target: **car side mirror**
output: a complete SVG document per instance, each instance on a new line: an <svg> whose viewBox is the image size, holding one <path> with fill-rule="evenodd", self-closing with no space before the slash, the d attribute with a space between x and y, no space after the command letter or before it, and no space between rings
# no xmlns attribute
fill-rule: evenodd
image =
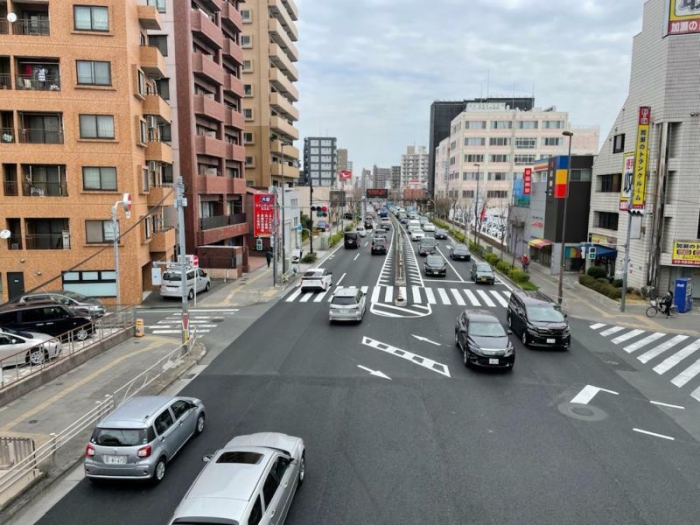
<svg viewBox="0 0 700 525"><path fill-rule="evenodd" d="M202 461L206 463L210 462L213 458L213 454L207 454L209 455L205 455L202 459Z"/></svg>

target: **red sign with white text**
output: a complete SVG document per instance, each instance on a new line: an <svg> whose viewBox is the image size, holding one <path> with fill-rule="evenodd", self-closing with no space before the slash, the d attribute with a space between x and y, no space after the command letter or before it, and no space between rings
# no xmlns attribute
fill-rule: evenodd
<svg viewBox="0 0 700 525"><path fill-rule="evenodd" d="M350 180L352 177L352 172L347 170L345 170L339 172L338 177L341 180Z"/></svg>
<svg viewBox="0 0 700 525"><path fill-rule="evenodd" d="M254 228L254 237L271 237L273 233L274 213L274 209L275 199L273 194L254 194L254 214L253 218Z"/></svg>
<svg viewBox="0 0 700 525"><path fill-rule="evenodd" d="M531 195L532 173L532 168L524 168L523 185L523 195Z"/></svg>

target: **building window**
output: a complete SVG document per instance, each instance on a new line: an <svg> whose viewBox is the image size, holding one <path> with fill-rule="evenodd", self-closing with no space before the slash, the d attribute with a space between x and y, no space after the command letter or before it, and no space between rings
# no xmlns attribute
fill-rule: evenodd
<svg viewBox="0 0 700 525"><path fill-rule="evenodd" d="M245 161L246 166L250 167L254 165L254 161L252 156L246 156Z"/></svg>
<svg viewBox="0 0 700 525"><path fill-rule="evenodd" d="M247 144L251 144L254 142L253 137L253 133L249 132L245 132L244 135L244 142Z"/></svg>
<svg viewBox="0 0 700 525"><path fill-rule="evenodd" d="M140 124L140 143L145 145L148 141L148 132L147 123L141 119Z"/></svg>
<svg viewBox="0 0 700 525"><path fill-rule="evenodd" d="M94 31L105 32L109 31L109 12L107 7L101 6L74 6L74 26L75 30L86 31Z"/></svg>
<svg viewBox="0 0 700 525"><path fill-rule="evenodd" d="M486 122L484 121L467 121L465 124L465 129L473 130L476 129L486 129Z"/></svg>
<svg viewBox="0 0 700 525"><path fill-rule="evenodd" d="M247 96L252 96L253 92L252 87L253 86L249 84L245 84L244 87L244 95Z"/></svg>
<svg viewBox="0 0 700 525"><path fill-rule="evenodd" d="M244 108L243 111L244 118L247 120L253 120L253 109L251 108Z"/></svg>
<svg viewBox="0 0 700 525"><path fill-rule="evenodd" d="M613 143L613 153L615 154L624 152L625 144L625 134L623 133L624 134L619 134L614 136Z"/></svg>
<svg viewBox="0 0 700 525"><path fill-rule="evenodd" d="M465 181L470 180L477 180L479 173L477 172L464 172L462 175L462 179Z"/></svg>
<svg viewBox="0 0 700 525"><path fill-rule="evenodd" d="M252 60L244 60L243 63L243 68L242 66L243 71L250 72L248 71L253 71Z"/></svg>
<svg viewBox="0 0 700 525"><path fill-rule="evenodd" d="M77 83L83 85L94 85L111 86L111 64L107 61L92 61L76 60L77 72Z"/></svg>
<svg viewBox="0 0 700 525"><path fill-rule="evenodd" d="M116 168L114 167L82 167L83 179L83 190L108 191L117 191Z"/></svg>
<svg viewBox="0 0 700 525"><path fill-rule="evenodd" d="M519 121L518 124L518 129L538 129L538 121Z"/></svg>
<svg viewBox="0 0 700 525"><path fill-rule="evenodd" d="M596 227L601 228L612 230L618 230L618 222L619 214L610 212L595 212L595 217L596 221L595 223Z"/></svg>
<svg viewBox="0 0 700 525"><path fill-rule="evenodd" d="M480 163L484 162L484 155L482 154L468 154L464 156L464 162L471 163Z"/></svg>
<svg viewBox="0 0 700 525"><path fill-rule="evenodd" d="M505 172L489 172L488 175L488 180L491 181L503 181L507 180L507 173Z"/></svg>
<svg viewBox="0 0 700 525"><path fill-rule="evenodd" d="M244 48L252 48L252 37L249 35L242 35L241 38L241 47Z"/></svg>
<svg viewBox="0 0 700 525"><path fill-rule="evenodd" d="M543 141L543 146L558 146L562 145L563 141L563 138L559 137L555 137L553 138L544 138Z"/></svg>
<svg viewBox="0 0 700 525"><path fill-rule="evenodd" d="M535 155L515 155L514 157L514 161L515 165L530 165L535 163L536 157Z"/></svg>
<svg viewBox="0 0 700 525"><path fill-rule="evenodd" d="M535 149L537 146L537 138L515 138L515 147L518 149Z"/></svg>
<svg viewBox="0 0 700 525"><path fill-rule="evenodd" d="M491 121L491 129L512 129L512 121Z"/></svg>
<svg viewBox="0 0 700 525"><path fill-rule="evenodd" d="M563 129L564 125L565 124L561 121L543 121L543 128L546 129Z"/></svg>
<svg viewBox="0 0 700 525"><path fill-rule="evenodd" d="M147 5L149 6L153 6L157 7L158 12L163 13L167 12L166 11L166 0L147 0Z"/></svg>
<svg viewBox="0 0 700 525"><path fill-rule="evenodd" d="M144 235L145 239L150 239L152 235L152 219L149 215L149 217L145 217L143 221L144 229Z"/></svg>
<svg viewBox="0 0 700 525"><path fill-rule="evenodd" d="M81 139L115 139L114 128L114 117L110 115L80 115L80 135Z"/></svg>
<svg viewBox="0 0 700 525"><path fill-rule="evenodd" d="M465 138L464 143L465 146L485 146L485 143L486 139L484 138Z"/></svg>
<svg viewBox="0 0 700 525"><path fill-rule="evenodd" d="M582 169L571 169L571 182L587 182L591 181L592 170L588 168Z"/></svg>
<svg viewBox="0 0 700 525"><path fill-rule="evenodd" d="M511 142L511 138L499 137L492 137L491 136L489 145L492 146L509 146Z"/></svg>
<svg viewBox="0 0 700 525"><path fill-rule="evenodd" d="M85 220L86 232L86 243L103 243L114 242L115 237L114 232L113 225L111 220Z"/></svg>
<svg viewBox="0 0 700 525"><path fill-rule="evenodd" d="M508 191L502 190L504 191L490 190L492 191L487 191L487 198L504 199L508 197Z"/></svg>
<svg viewBox="0 0 700 525"><path fill-rule="evenodd" d="M621 176L620 172L615 174L610 174L602 175L598 176L598 192L603 193L619 193L621 189ZM574 171L577 170L572 170L572 176Z"/></svg>
<svg viewBox="0 0 700 525"><path fill-rule="evenodd" d="M248 22L251 21L251 11L247 9L246 10L242 10L240 11L241 17L244 22Z"/></svg>
<svg viewBox="0 0 700 525"><path fill-rule="evenodd" d="M150 46L157 47L160 51L164 58L168 56L167 37L166 35L148 35L148 43Z"/></svg>
<svg viewBox="0 0 700 525"><path fill-rule="evenodd" d="M62 276L63 285L61 289L93 297L116 297L116 274L113 270L93 271L86 271L64 272Z"/></svg>
<svg viewBox="0 0 700 525"><path fill-rule="evenodd" d="M490 162L495 163L505 163L509 161L509 156L504 154L493 154L495 155L490 155Z"/></svg>
<svg viewBox="0 0 700 525"><path fill-rule="evenodd" d="M146 91L146 81L144 73L140 70L137 70L137 87L139 95L145 95Z"/></svg>

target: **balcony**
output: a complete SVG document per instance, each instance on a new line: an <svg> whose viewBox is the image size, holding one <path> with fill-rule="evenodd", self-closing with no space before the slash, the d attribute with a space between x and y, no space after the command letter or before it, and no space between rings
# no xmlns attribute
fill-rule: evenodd
<svg viewBox="0 0 700 525"><path fill-rule="evenodd" d="M194 53L193 60L193 71L194 73L203 77L212 82L220 85L224 83L224 79L225 73L223 68L221 65L217 64L209 57L201 53Z"/></svg>
<svg viewBox="0 0 700 525"><path fill-rule="evenodd" d="M241 113L233 109L225 108L226 109L224 122L225 126L232 127L241 130L245 130L245 119Z"/></svg>
<svg viewBox="0 0 700 525"><path fill-rule="evenodd" d="M242 32L243 28L242 18L240 12L231 4L225 0L222 7L221 16L222 23L232 26L235 32Z"/></svg>
<svg viewBox="0 0 700 525"><path fill-rule="evenodd" d="M64 233L50 233L48 234L27 234L25 237L25 245L27 250L57 250L70 249L70 236L69 234L64 237Z"/></svg>
<svg viewBox="0 0 700 525"><path fill-rule="evenodd" d="M169 164L173 164L173 154L171 146L165 142L157 141L149 141L146 146L145 157L146 161L154 161Z"/></svg>
<svg viewBox="0 0 700 525"><path fill-rule="evenodd" d="M46 74L43 78L43 80L39 80L36 74L32 75L17 75L17 90L44 91L61 91L61 83L59 74L56 72Z"/></svg>
<svg viewBox="0 0 700 525"><path fill-rule="evenodd" d="M292 159L299 159L299 151L296 147L285 144L283 149L282 147L282 142L278 140L274 140L270 142L271 146L270 149L272 153L278 153Z"/></svg>
<svg viewBox="0 0 700 525"><path fill-rule="evenodd" d="M50 36L50 22L48 16L34 16L27 19L18 19L12 26L12 31L14 35L37 36Z"/></svg>
<svg viewBox="0 0 700 525"><path fill-rule="evenodd" d="M161 30L161 19L156 6L148 6L138 5L138 16L141 27L147 30Z"/></svg>
<svg viewBox="0 0 700 525"><path fill-rule="evenodd" d="M201 94L194 96L194 110L195 114L207 117L215 120L219 122L224 122L225 118L226 107L224 105L209 97Z"/></svg>
<svg viewBox="0 0 700 525"><path fill-rule="evenodd" d="M240 145L234 144L227 144L227 150L226 159L236 161L241 163L245 162L245 147Z"/></svg>
<svg viewBox="0 0 700 525"><path fill-rule="evenodd" d="M275 130L282 134L287 136L294 140L299 140L299 131L293 126L286 121L279 117L275 116L276 117L271 117L270 124L272 130Z"/></svg>
<svg viewBox="0 0 700 525"><path fill-rule="evenodd" d="M244 178L235 178L220 176L213 176L201 175L197 177L197 187L199 192L202 193L211 195L232 194L241 195L246 192L246 182Z"/></svg>
<svg viewBox="0 0 700 525"><path fill-rule="evenodd" d="M248 234L248 226L245 213L228 216L217 216L200 219L200 230L202 231L197 232L198 245L212 244L230 238L237 237Z"/></svg>
<svg viewBox="0 0 700 525"><path fill-rule="evenodd" d="M269 71L269 78L272 85L277 91L283 93L289 98L296 102L299 98L299 93L292 83L279 69L271 68Z"/></svg>
<svg viewBox="0 0 700 525"><path fill-rule="evenodd" d="M283 3L288 10L293 21L297 21L299 13L298 14L298 9L296 5L293 0L282 0Z"/></svg>
<svg viewBox="0 0 700 525"><path fill-rule="evenodd" d="M243 51L241 47L235 42L229 38L224 38L223 49L223 55L228 57L232 59L239 64L242 65L243 61Z"/></svg>
<svg viewBox="0 0 700 525"><path fill-rule="evenodd" d="M268 31L271 39L281 47L288 55L293 62L298 61L298 51L296 47L292 42L286 31L280 22L273 18L268 19Z"/></svg>
<svg viewBox="0 0 700 525"><path fill-rule="evenodd" d="M244 96L244 91L243 82L237 77L231 74L226 74L223 82L224 86L224 90L237 96L241 98Z"/></svg>
<svg viewBox="0 0 700 525"><path fill-rule="evenodd" d="M287 164L283 164L278 162L270 162L270 172L272 176L282 177L282 175L286 178L299 178L299 168Z"/></svg>
<svg viewBox="0 0 700 525"><path fill-rule="evenodd" d="M278 44L270 43L268 51L269 57L271 61L276 67L282 71L293 81L298 81L299 77L297 69L287 55Z"/></svg>
<svg viewBox="0 0 700 525"><path fill-rule="evenodd" d="M158 48L154 46L142 45L140 48L140 66L147 75L153 78L161 78L167 76L167 71L165 59Z"/></svg>
<svg viewBox="0 0 700 525"><path fill-rule="evenodd" d="M19 142L27 144L63 144L64 142L63 132L57 130L33 129L21 128L19 135Z"/></svg>
<svg viewBox="0 0 700 525"><path fill-rule="evenodd" d="M0 90L8 90L12 89L12 82L11 75L8 73L4 73L0 74Z"/></svg>
<svg viewBox="0 0 700 525"><path fill-rule="evenodd" d="M171 206L174 202L175 194L173 186L165 184L161 185L151 186L148 193L147 202L148 206Z"/></svg>
<svg viewBox="0 0 700 525"><path fill-rule="evenodd" d="M220 28L203 12L197 9L193 9L190 11L192 31L200 37L206 40L216 48L221 49L224 41L224 37Z"/></svg>
<svg viewBox="0 0 700 525"><path fill-rule="evenodd" d="M287 9L283 4L282 0L268 0L268 8L270 13L280 21L282 25L287 31L290 38L294 41L298 41L298 31Z"/></svg>
<svg viewBox="0 0 700 525"><path fill-rule="evenodd" d="M6 18L0 18L0 35L5 35L9 34L9 23Z"/></svg>
<svg viewBox="0 0 700 525"><path fill-rule="evenodd" d="M143 115L151 115L160 117L163 121L170 122L172 118L171 113L171 107L160 95L151 93L145 95L143 103Z"/></svg>
<svg viewBox="0 0 700 525"><path fill-rule="evenodd" d="M36 197L68 197L68 192L66 181L58 182L35 182L29 183L27 182L23 183L23 196Z"/></svg>
<svg viewBox="0 0 700 525"><path fill-rule="evenodd" d="M299 112L292 104L289 100L279 93L270 93L270 106L278 113L280 113L288 119L294 121L299 121Z"/></svg>
<svg viewBox="0 0 700 525"><path fill-rule="evenodd" d="M16 142L14 129L10 127L4 127L0 129L0 144L12 144Z"/></svg>
<svg viewBox="0 0 700 525"><path fill-rule="evenodd" d="M220 158L226 158L227 150L227 144L222 140L204 135L199 135L195 137L195 150L198 155L205 155Z"/></svg>
<svg viewBox="0 0 700 525"><path fill-rule="evenodd" d="M152 233L151 241L149 244L149 251L153 253L165 253L173 250L176 244L176 231L173 227L169 229Z"/></svg>
<svg viewBox="0 0 700 525"><path fill-rule="evenodd" d="M206 230L239 224L246 223L246 214L236 214L232 215L215 216L204 218L200 218L200 230Z"/></svg>

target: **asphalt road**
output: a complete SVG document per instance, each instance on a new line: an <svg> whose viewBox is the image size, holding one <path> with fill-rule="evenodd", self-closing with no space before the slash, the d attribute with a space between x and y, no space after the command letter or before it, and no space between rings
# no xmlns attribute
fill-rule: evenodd
<svg viewBox="0 0 700 525"><path fill-rule="evenodd" d="M256 321L182 392L203 399L208 409L208 428L170 463L166 480L158 488L124 483L93 486L84 480L47 513L40 524L164 524L203 465L200 459L238 434L274 430L304 437L307 447L307 479L292 505L288 525L383 524L685 524L697 523L700 456L697 441L673 410L650 404L650 398L676 404L684 397L667 388L667 382L620 356L615 344L592 331L589 324L572 320L573 339L570 351L526 350L515 337L516 361L513 372L503 373L465 369L454 345L454 321L464 306L436 301L428 315L389 317L368 312L360 325L329 325L327 316L327 298L283 299ZM342 285L368 286L368 298L379 280L385 257L370 255L369 245L358 250L338 249L324 265ZM505 290L503 285L477 287L468 281L468 263L453 263L448 285L473 292ZM585 405L569 403L587 384L605 388ZM504 324L506 307L494 300L492 310ZM370 375L366 369L382 372L391 379ZM687 398L687 415L698 413ZM675 439L641 433L640 429Z"/></svg>

